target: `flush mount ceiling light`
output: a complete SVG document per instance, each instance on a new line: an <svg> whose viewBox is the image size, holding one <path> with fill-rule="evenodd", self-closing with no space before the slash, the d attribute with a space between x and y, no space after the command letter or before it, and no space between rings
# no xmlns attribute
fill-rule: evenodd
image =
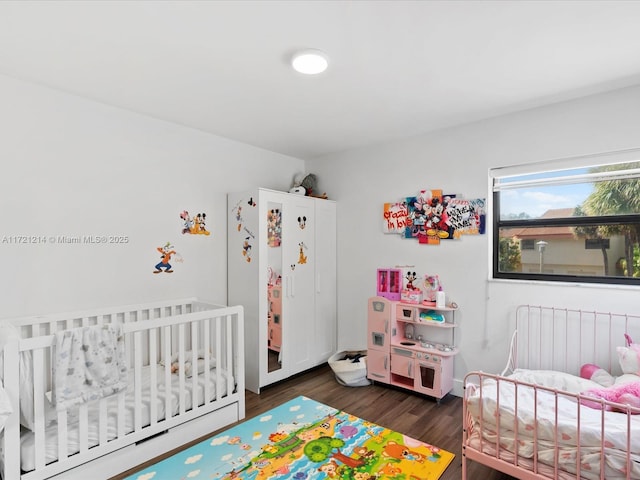
<svg viewBox="0 0 640 480"><path fill-rule="evenodd" d="M295 53L292 58L292 66L297 72L308 75L315 75L324 72L328 66L328 56L322 51L315 49L307 49Z"/></svg>

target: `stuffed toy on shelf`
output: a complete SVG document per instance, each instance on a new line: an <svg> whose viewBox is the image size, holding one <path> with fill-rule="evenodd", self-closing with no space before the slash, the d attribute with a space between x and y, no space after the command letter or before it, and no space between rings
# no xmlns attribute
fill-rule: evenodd
<svg viewBox="0 0 640 480"><path fill-rule="evenodd" d="M319 198L327 199L328 198L326 193L316 194L315 191L317 187L317 178L315 174L307 174L306 176L303 174L299 174L294 177L293 187L288 191L291 193Z"/></svg>

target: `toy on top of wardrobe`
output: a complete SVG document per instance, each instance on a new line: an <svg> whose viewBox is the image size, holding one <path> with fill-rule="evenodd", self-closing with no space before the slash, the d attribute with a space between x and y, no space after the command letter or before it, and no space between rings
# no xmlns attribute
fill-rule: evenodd
<svg viewBox="0 0 640 480"><path fill-rule="evenodd" d="M328 198L326 193L318 194L316 193L317 185L317 178L315 174L296 174L293 181L293 184L289 192L300 195L316 197L317 198L327 199Z"/></svg>

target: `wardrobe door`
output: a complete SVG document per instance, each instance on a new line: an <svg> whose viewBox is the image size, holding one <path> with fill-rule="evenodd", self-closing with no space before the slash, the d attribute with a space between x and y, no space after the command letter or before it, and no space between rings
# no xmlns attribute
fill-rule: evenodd
<svg viewBox="0 0 640 480"><path fill-rule="evenodd" d="M327 361L336 350L337 338L337 311L336 298L337 294L336 279L336 259L337 251L336 244L337 240L336 229L336 203L328 200L317 199L315 211L316 221L315 225L316 251L315 308L315 340L312 345L314 353L314 364L318 365Z"/></svg>
<svg viewBox="0 0 640 480"><path fill-rule="evenodd" d="M316 261L315 254L315 218L314 199L309 197L290 195L285 207L283 218L283 240L284 274L283 310L285 317L283 325L283 360L286 364L290 374L297 373L313 366L312 346L314 342L315 292L314 286Z"/></svg>
<svg viewBox="0 0 640 480"><path fill-rule="evenodd" d="M286 347L283 331L288 321L287 306L283 303L282 292L282 284L284 241L286 234L283 228L283 217L286 213L286 195L278 192L261 191L260 200L260 210L263 222L260 234L260 241L265 253L263 257L266 261L260 265L260 273L265 276L261 281L260 301L265 301L260 320L262 326L266 325L257 354L261 357L261 378L260 385L264 386L283 379L289 376L284 352Z"/></svg>

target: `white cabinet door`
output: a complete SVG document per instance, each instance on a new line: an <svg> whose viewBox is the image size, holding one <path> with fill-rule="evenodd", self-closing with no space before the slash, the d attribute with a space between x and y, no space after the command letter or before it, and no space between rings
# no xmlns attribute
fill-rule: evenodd
<svg viewBox="0 0 640 480"><path fill-rule="evenodd" d="M327 361L336 350L337 340L337 307L336 303L337 289L336 257L337 249L336 203L332 201L317 199L316 204L315 224L316 252L315 307L315 342L313 343L314 361L316 365Z"/></svg>
<svg viewBox="0 0 640 480"><path fill-rule="evenodd" d="M285 206L286 212L283 217L283 252L285 276L285 290L283 298L283 356L291 373L297 373L314 366L311 346L316 341L314 328L315 320L315 270L316 266L315 243L315 216L314 199L303 196L290 195Z"/></svg>
<svg viewBox="0 0 640 480"><path fill-rule="evenodd" d="M286 349L285 331L289 322L288 313L289 308L281 293L280 297L279 316L277 320L282 334L281 341L278 349L270 348L269 328L263 329L264 325L269 325L272 312L269 306L269 290L268 285L271 281L276 285L278 277L282 278L286 270L284 252L286 251L285 240L287 236L284 219L288 212L288 195L284 193L265 190L259 190L258 205L260 220L259 240L261 253L259 267L259 286L258 293L260 305L259 322L260 337L257 351L252 351L250 355L258 356L260 365L260 387L265 386L286 378L291 375ZM281 291L285 288L280 280ZM276 320L272 318L271 323Z"/></svg>

